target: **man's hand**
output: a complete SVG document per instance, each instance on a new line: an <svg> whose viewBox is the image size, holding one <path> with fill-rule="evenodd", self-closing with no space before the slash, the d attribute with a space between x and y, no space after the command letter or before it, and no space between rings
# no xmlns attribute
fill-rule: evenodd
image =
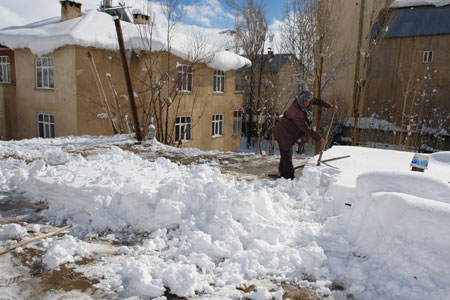
<svg viewBox="0 0 450 300"><path fill-rule="evenodd" d="M320 144L324 145L327 144L327 140L326 140L322 138L320 140Z"/></svg>
<svg viewBox="0 0 450 300"><path fill-rule="evenodd" d="M337 112L338 111L338 107L335 105L332 106L328 109L333 112Z"/></svg>

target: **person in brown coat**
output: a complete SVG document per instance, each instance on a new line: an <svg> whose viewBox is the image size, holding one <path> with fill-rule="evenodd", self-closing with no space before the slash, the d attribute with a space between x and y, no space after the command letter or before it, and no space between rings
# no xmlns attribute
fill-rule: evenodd
<svg viewBox="0 0 450 300"><path fill-rule="evenodd" d="M320 135L310 128L312 121L312 105L319 105L335 112L338 110L337 106L334 106L321 99L313 98L312 92L306 91L302 91L296 98L294 102L292 103L276 126L275 128L274 135L278 143L280 151L279 177L290 179L294 179L294 170L292 160L293 147L297 140L305 135L310 137L316 141L320 141L322 145L328 143Z"/></svg>

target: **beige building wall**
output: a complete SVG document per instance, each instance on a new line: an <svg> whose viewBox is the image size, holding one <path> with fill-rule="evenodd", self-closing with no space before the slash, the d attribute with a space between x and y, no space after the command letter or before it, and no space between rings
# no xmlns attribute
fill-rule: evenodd
<svg viewBox="0 0 450 300"><path fill-rule="evenodd" d="M106 113L101 94L98 89L87 53L91 51L109 104L112 110L114 97L106 74L110 75L118 95L122 114L127 115L132 124L132 118L120 52L74 46L65 46L48 55L53 58L54 68L54 89L36 89L36 57L27 49L15 51L16 71L16 86L0 86L0 123L2 127L0 134L11 138L32 138L38 136L37 117L39 113L54 115L55 136L80 135L112 135L113 131L109 120L103 117ZM169 131L174 138L175 122L177 116L192 116L192 140L183 143L181 147L194 147L206 150L215 149L229 151L237 149L241 144L241 134L233 134L233 112L243 107L243 95L235 93L235 70L225 72L225 93L213 93L213 78L214 70L203 64L194 64L193 91L189 93L180 93L170 107L169 114ZM148 73L144 71L144 66L149 66L149 55L133 53L129 55L130 71L141 125L142 127L142 111L140 104L149 99ZM167 53L154 53L153 58L153 66L154 76L161 76L167 69ZM223 114L223 135L219 137L212 137L212 114ZM171 76L175 79L171 85L175 85L177 76L176 65L179 63L191 65L193 64L171 55ZM13 130L8 129L8 115L10 118L9 123L13 124ZM8 131L13 132L11 137L7 136Z"/></svg>
<svg viewBox="0 0 450 300"><path fill-rule="evenodd" d="M373 24L376 20L382 8L389 6L394 0L329 0L332 6L331 13L331 17L335 25L331 45L334 57L348 57L348 63L336 73L336 79L331 84L329 88L324 91L324 98L340 99L341 104L341 108L346 109L348 117L353 115L354 101L356 97L355 82L359 79L365 79L365 69L367 66L367 61L358 49L358 41L361 37L361 48L363 52L370 55L369 47L370 35L370 30ZM360 20L362 16L362 30L360 33ZM330 67L325 65L326 72L331 71L326 67ZM361 7L363 8L361 15ZM362 103L365 100L361 99Z"/></svg>
<svg viewBox="0 0 450 300"><path fill-rule="evenodd" d="M38 113L53 114L55 122L55 137L59 136L76 135L77 113L76 107L75 62L75 51L73 47L63 47L48 55L53 58L54 68L54 89L41 89L36 87L36 55L32 54L29 49L15 50L16 76L16 94L17 138L32 138L38 136L37 121L37 117Z"/></svg>
<svg viewBox="0 0 450 300"><path fill-rule="evenodd" d="M168 124L170 135L174 138L176 116L190 116L192 121L192 140L183 142L182 147L193 147L208 150L215 149L229 151L237 149L241 143L241 134L232 134L233 128L233 111L242 108L243 96L234 92L234 82L235 70L225 72L225 93L213 93L213 76L214 70L203 64L198 63L193 66L193 92L179 93L170 107ZM113 134L109 120L97 117L100 114L106 114L90 65L90 61L87 55L88 49L83 47L76 47L76 56L78 131L78 135L88 135ZM132 116L121 58L118 51L110 51L98 49L91 49L107 99L111 105L114 97L109 84L106 74L110 75L120 100L121 112L132 121ZM142 126L142 103L150 99L149 82L147 69L151 66L156 78L167 72L167 53L154 53L151 62L148 54L138 54L134 53L129 55L129 62L133 88L138 112L140 126ZM212 114L224 114L223 135L219 137L212 137ZM173 55L170 59L171 78L177 79L176 64L192 65L193 64ZM167 95L167 88L163 88L161 93ZM171 87L177 83L174 79ZM165 121L165 109L164 109L163 117Z"/></svg>
<svg viewBox="0 0 450 300"><path fill-rule="evenodd" d="M243 95L239 93L235 93L235 70L230 70L225 73L225 86L224 93L213 92L213 80L214 70L201 63L193 64L193 92L185 92L181 93L179 98L170 106L169 121L172 127L171 132L174 132L175 118L178 116L192 116L192 140L183 143L183 147L193 147L205 150L215 150L232 151L238 148L241 144L241 134L233 134L233 111L243 108ZM215 114L223 114L223 135L218 137L212 137L212 116ZM192 65L191 63L172 55L170 60L171 66L170 70L176 70L176 65L181 64ZM161 67L164 71L167 67L167 58L165 53L162 58ZM172 76L176 76L175 72Z"/></svg>
<svg viewBox="0 0 450 300"><path fill-rule="evenodd" d="M103 117L107 112L103 103L103 98L97 87L90 60L87 54L91 52L108 101L109 105L113 104L113 96L107 76L109 73L119 96L121 106L123 113L129 115L131 120L131 114L129 111L129 105L123 95L127 95L124 76L121 59L119 52L92 48L79 47L75 47L76 63L76 80L77 100L76 104L77 116L77 135L112 135L113 131L109 120Z"/></svg>

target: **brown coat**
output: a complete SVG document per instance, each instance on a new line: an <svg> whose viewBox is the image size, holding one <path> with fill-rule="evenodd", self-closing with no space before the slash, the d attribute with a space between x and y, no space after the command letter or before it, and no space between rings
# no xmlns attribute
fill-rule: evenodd
<svg viewBox="0 0 450 300"><path fill-rule="evenodd" d="M305 135L309 136L318 142L321 138L321 136L311 129L307 121L306 113L302 111L295 100L286 111L281 119L278 123L275 128L275 137L279 144L280 148L287 149L291 149L298 139ZM313 99L311 105L318 105L322 106L330 109L331 105L325 101L321 99Z"/></svg>

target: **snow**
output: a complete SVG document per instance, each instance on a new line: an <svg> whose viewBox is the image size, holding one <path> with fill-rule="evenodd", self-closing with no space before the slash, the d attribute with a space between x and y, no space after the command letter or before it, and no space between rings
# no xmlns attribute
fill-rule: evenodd
<svg viewBox="0 0 450 300"><path fill-rule="evenodd" d="M325 296L331 294L337 299L345 299L348 293L359 299L446 299L450 291L450 170L450 152L440 152L429 155L429 167L424 173L413 172L408 168L414 153L344 146L335 146L324 153L323 159L347 155L351 157L316 166L314 158L293 181L281 179L274 181L255 178L247 181L225 174L212 163L181 165L160 157L152 162L132 152L122 150L117 145L133 143L130 135L118 135L114 137L75 137L46 140L36 139L0 143L0 190L21 193L31 202L46 201L50 206L40 213L57 226L67 222L74 228L62 238L53 238L41 245L45 250L42 262L50 269L91 256L96 251L83 239L99 237L112 240L122 234L142 236L134 246L120 246L114 249L116 254L88 265L77 265L77 271L99 280L96 288L112 291L123 297L153 298L163 296L166 289L180 297L217 298L225 299L236 298L236 288L245 282L260 279L306 285ZM282 292L258 285L256 290L245 294L246 298L257 300L282 299ZM176 151L183 155L195 157L219 152L190 149L174 149L152 141L145 145L164 152ZM20 225L1 225L0 234L4 239L17 237L22 238L25 232ZM77 154L77 148L97 146L97 151L86 157ZM333 283L344 286L344 291L330 290Z"/></svg>
<svg viewBox="0 0 450 300"><path fill-rule="evenodd" d="M84 247L82 242L69 235L66 235L62 240L56 241L43 257L42 261L50 270L55 268L62 264L69 262L73 262L81 259L89 254L89 250L85 245Z"/></svg>
<svg viewBox="0 0 450 300"><path fill-rule="evenodd" d="M117 34L112 16L95 10L86 10L80 17L61 22L60 16L23 26L0 29L0 44L11 49L18 49L29 48L33 54L40 56L48 54L63 46L72 45L112 50L118 50ZM194 43L192 37L180 32L174 32L171 44L171 52L175 55L189 61L202 62L213 68L225 71L238 69L246 65L250 65L250 60L229 51L221 50L211 45L205 44L201 47ZM149 44L142 38L146 31L146 25L138 25L125 22L121 22L125 45L129 49L140 51L149 50ZM167 51L167 44L166 29L157 22L152 32L152 51Z"/></svg>
<svg viewBox="0 0 450 300"><path fill-rule="evenodd" d="M374 117L361 117L363 118L358 118L358 121L357 128L362 129L374 129L386 131L401 131L401 128L400 128L385 120L376 118ZM354 118L346 118L341 121L342 126L349 127L353 127L354 125Z"/></svg>
<svg viewBox="0 0 450 300"><path fill-rule="evenodd" d="M407 7L419 6L434 5L435 7L439 7L443 6L448 5L450 4L450 0L395 0L391 5L390 7L396 8Z"/></svg>

